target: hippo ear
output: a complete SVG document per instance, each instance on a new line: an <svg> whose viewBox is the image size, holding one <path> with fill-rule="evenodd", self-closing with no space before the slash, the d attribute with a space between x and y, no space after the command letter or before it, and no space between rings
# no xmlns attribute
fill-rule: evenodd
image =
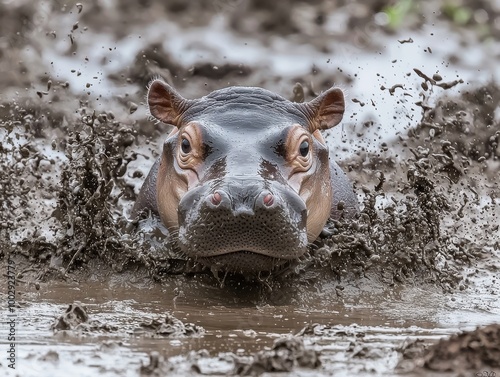
<svg viewBox="0 0 500 377"><path fill-rule="evenodd" d="M184 98L179 94L169 85L161 80L154 80L149 87L147 98L150 112L155 118L165 123L180 127L181 119L184 112L189 108L191 101Z"/></svg>
<svg viewBox="0 0 500 377"><path fill-rule="evenodd" d="M338 88L331 88L324 92L314 99L309 102L298 104L306 115L309 121L309 130L311 133L319 129L328 129L337 125L342 119L345 108L344 96L342 90Z"/></svg>

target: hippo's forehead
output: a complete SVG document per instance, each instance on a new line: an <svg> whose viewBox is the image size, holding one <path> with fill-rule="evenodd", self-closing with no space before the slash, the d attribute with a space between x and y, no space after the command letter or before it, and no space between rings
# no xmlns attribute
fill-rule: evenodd
<svg viewBox="0 0 500 377"><path fill-rule="evenodd" d="M236 107L234 108L226 108L225 111L207 114L199 117L198 121L209 131L211 125L221 129L228 133L234 133L235 137L248 135L252 135L256 138L264 137L278 133L283 130L294 124L305 125L305 120L292 114L283 114L271 109L262 108L260 109L247 109Z"/></svg>
<svg viewBox="0 0 500 377"><path fill-rule="evenodd" d="M251 87L230 87L215 91L197 101L193 102L184 115L185 121L191 121L197 118L212 118L219 119L224 116L227 119L241 118L245 115L261 116L270 119L274 118L276 119L291 118L305 121L305 115L296 104L272 92L261 88Z"/></svg>

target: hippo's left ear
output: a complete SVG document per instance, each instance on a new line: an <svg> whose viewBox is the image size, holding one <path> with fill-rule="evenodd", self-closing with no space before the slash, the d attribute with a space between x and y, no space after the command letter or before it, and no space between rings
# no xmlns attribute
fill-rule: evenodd
<svg viewBox="0 0 500 377"><path fill-rule="evenodd" d="M342 90L338 88L331 88L324 92L314 99L308 102L297 104L306 115L309 122L308 126L311 133L319 129L328 129L337 125L342 119L345 108L344 96Z"/></svg>
<svg viewBox="0 0 500 377"><path fill-rule="evenodd" d="M179 94L169 85L161 80L154 80L149 87L147 98L150 112L155 118L167 124L171 124L177 127L180 127L182 114L190 107L192 100L188 100L184 98Z"/></svg>

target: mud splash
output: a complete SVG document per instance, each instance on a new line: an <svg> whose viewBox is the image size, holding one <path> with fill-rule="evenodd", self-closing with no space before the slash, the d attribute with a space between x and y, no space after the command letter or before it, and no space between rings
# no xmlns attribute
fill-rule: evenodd
<svg viewBox="0 0 500 377"><path fill-rule="evenodd" d="M43 262L38 279L51 269L63 268L64 274L95 259L101 260L113 270L119 272L131 266L142 266L153 276L184 272L203 271L201 267L193 268L192 263L176 254L175 247L168 238L158 241L151 240L140 231L136 232L120 211L119 200L134 200L134 193L121 177L126 173L128 163L136 158L135 153L125 152L135 141L134 130L117 122L108 121L106 114L97 114L84 109L80 124L74 124L76 130L69 133L65 142L65 162L60 166L61 182L52 194L57 194L57 204L50 216L55 239L51 243L43 236L36 238L37 227L32 235L6 247L14 255L27 255L32 261ZM444 185L433 182L432 173L445 171L454 176L452 181L459 182L450 141L440 140L440 151L419 147L412 149L413 157L406 162L407 182L399 185L398 189L403 198L392 196L381 212L377 207L381 198L387 197L384 190L385 175L379 171L378 181L372 190L364 186L363 212L357 221L330 223L330 235L314 246L302 263L292 268L298 276L309 265L329 266L339 279L345 277L358 278L372 271L381 271L379 278L386 284L403 283L408 279L436 282L453 289L462 279L459 265L470 264L478 255L478 246L461 239L459 248L449 235L443 234L441 224L446 213L459 218L464 208L456 208L453 214L445 196L435 187ZM22 190L26 180L40 178L29 169L34 165L39 165L43 155L33 147L34 141L4 151L4 161L10 161L2 167L7 173L4 182L12 187L5 197L6 209L3 213L5 224L14 224L16 210L9 208L13 203L34 200L32 190ZM23 169L27 178L20 178L17 183L7 178L16 174L22 177ZM445 268L437 268L440 257L449 260ZM25 210L24 215L28 220L30 212ZM494 146L494 135L488 138Z"/></svg>

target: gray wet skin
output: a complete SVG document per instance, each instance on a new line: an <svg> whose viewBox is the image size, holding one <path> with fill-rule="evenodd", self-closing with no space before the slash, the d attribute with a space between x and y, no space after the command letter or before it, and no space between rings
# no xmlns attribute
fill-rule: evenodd
<svg viewBox="0 0 500 377"><path fill-rule="evenodd" d="M331 128L341 121L344 110L344 99L341 89L331 88L310 102L297 104L264 89L249 87L231 87L215 91L200 99L191 100L185 99L167 84L156 79L149 88L148 101L151 114L160 121L174 125L174 129L164 142L162 155L155 163L142 187L132 213L133 217L143 210L149 210L158 215L172 234L176 235L180 249L187 255L213 268L247 273L271 270L287 261L297 259L307 251L307 245L317 238L329 217L338 218L341 214L338 208L342 206L344 216L350 217L357 212L358 204L350 183L344 173L329 156L329 150L319 130Z"/></svg>

